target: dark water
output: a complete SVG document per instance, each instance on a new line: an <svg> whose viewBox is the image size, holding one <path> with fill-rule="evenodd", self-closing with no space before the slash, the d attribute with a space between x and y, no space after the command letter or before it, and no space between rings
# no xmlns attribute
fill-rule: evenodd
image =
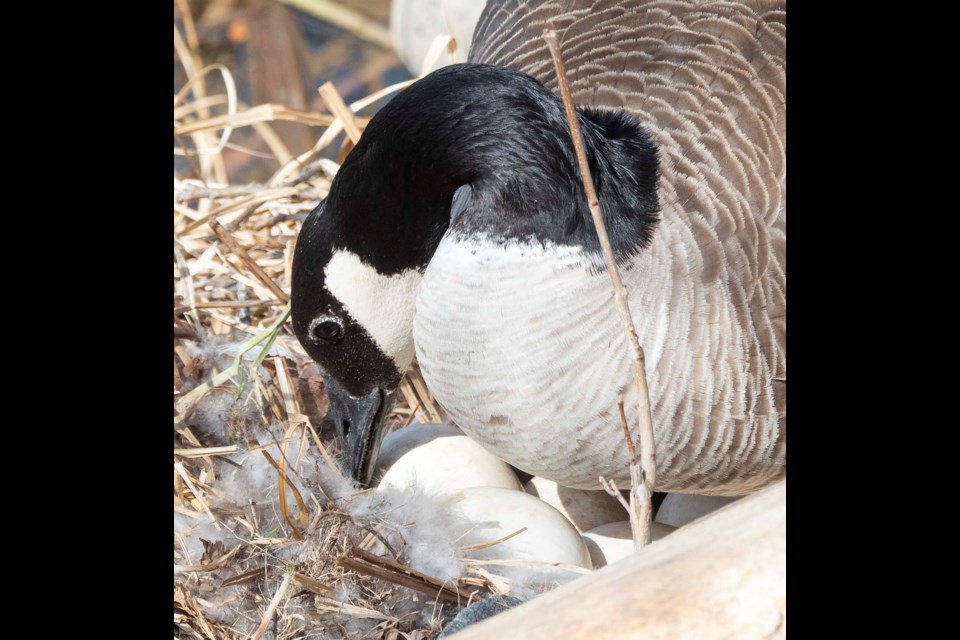
<svg viewBox="0 0 960 640"><path fill-rule="evenodd" d="M325 82L332 81L348 104L386 86L412 77L392 50L373 44L345 30L318 19L307 13L271 0L192 0L187 3L195 20L200 46L200 55L204 65L219 63L230 69L237 85L238 99L249 106L269 102L321 113L329 113L316 90ZM233 184L266 180L277 168L276 162L234 149L226 149L223 155ZM273 123L273 127L293 153L299 153L312 146L324 129L289 123ZM339 0L343 4L388 28L390 0ZM268 149L250 127L234 130L230 142L265 154ZM174 169L182 177L197 177L196 162L177 155ZM186 80L184 68L175 54L174 67L174 92L180 91ZM222 91L222 82L218 74L207 75L208 95ZM341 143L339 139L326 152L327 157L335 157ZM364 111L363 115L372 115L386 100ZM183 32L183 21L175 10L175 23Z"/></svg>

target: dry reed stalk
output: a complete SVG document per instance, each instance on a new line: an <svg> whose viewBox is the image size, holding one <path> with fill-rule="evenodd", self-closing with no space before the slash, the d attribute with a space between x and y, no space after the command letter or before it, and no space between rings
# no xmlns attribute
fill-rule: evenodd
<svg viewBox="0 0 960 640"><path fill-rule="evenodd" d="M357 124L354 114L347 106L344 102L340 94L332 83L328 81L319 88L319 93L330 110L342 124L347 134L354 145L358 142L361 136L361 131Z"/></svg>
<svg viewBox="0 0 960 640"><path fill-rule="evenodd" d="M235 445L228 446L195 448L189 449L174 449L174 454L186 458L191 458L211 456L228 455L240 452L240 448Z"/></svg>
<svg viewBox="0 0 960 640"><path fill-rule="evenodd" d="M192 309L236 308L271 306L282 306L286 302L282 300L255 300L233 301L212 301L206 302L202 301L189 305L185 305L181 308L185 311Z"/></svg>
<svg viewBox="0 0 960 640"><path fill-rule="evenodd" d="M456 39L448 34L441 34L435 36L424 57L424 60L420 70L420 77L427 75L440 55L445 51L449 54L451 65L455 60L454 55L457 45Z"/></svg>
<svg viewBox="0 0 960 640"><path fill-rule="evenodd" d="M287 589L292 579L292 573L287 573L270 602L260 624L252 635L250 640L260 640L267 629L279 605L281 600Z"/></svg>
<svg viewBox="0 0 960 640"><path fill-rule="evenodd" d="M556 32L547 29L542 35L549 48L555 67L570 131L593 221L597 231L608 273L611 279L614 297L623 322L628 344L634 356L633 366L638 394L638 415L640 430L641 472L632 487L631 505L639 504L639 514L635 514L631 519L632 524L639 524L640 530L633 530L635 544L638 548L647 545L651 541L652 495L656 480L656 465L654 440L648 390L644 365L645 359L633 322L627 299L627 292L622 282L606 229L595 187L586 156L583 140L570 94L569 86Z"/></svg>
<svg viewBox="0 0 960 640"><path fill-rule="evenodd" d="M298 195L301 190L293 187L281 187L268 191L264 191L225 205L212 210L196 219L177 232L178 236L186 235L211 220L248 206L253 206L249 213L245 212L240 216L252 214L262 205L272 200Z"/></svg>
<svg viewBox="0 0 960 640"><path fill-rule="evenodd" d="M277 104L264 103L238 113L231 113L210 117L173 127L175 135L188 135L196 132L219 129L228 129L254 125L261 122L280 121L287 121L315 127L328 126L334 121L333 116L304 111ZM182 116L186 114L181 110Z"/></svg>
<svg viewBox="0 0 960 640"><path fill-rule="evenodd" d="M482 578L481 584L476 586L482 586L492 593L502 595L508 595L512 592L512 587L504 577L494 574L478 566L471 566L469 570Z"/></svg>
<svg viewBox="0 0 960 640"><path fill-rule="evenodd" d="M204 499L202 494L197 488L187 472L182 462L176 462L174 466L177 473L181 477L196 499L201 505L204 511L210 516L212 524L219 530L221 526L219 522Z"/></svg>
<svg viewBox="0 0 960 640"><path fill-rule="evenodd" d="M280 288L265 272L256 261L252 259L248 253L236 241L217 221L211 220L208 224L221 241L229 247L234 254L245 264L252 274L266 286L279 299L286 303L289 301L289 295Z"/></svg>

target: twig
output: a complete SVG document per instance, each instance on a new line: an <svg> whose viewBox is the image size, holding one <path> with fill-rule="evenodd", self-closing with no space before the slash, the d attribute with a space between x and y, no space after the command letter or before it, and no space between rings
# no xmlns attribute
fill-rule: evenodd
<svg viewBox="0 0 960 640"><path fill-rule="evenodd" d="M289 302L289 297L250 256L229 233L223 227L220 223L215 220L210 220L209 225L217 236L245 265L253 275L279 299L285 302Z"/></svg>
<svg viewBox="0 0 960 640"><path fill-rule="evenodd" d="M245 197L213 209L202 216L190 222L180 230L175 231L175 235L182 236L187 234L211 220L246 206L250 207L240 217L248 216L261 206L268 202L299 195L298 189L290 187L275 188Z"/></svg>
<svg viewBox="0 0 960 640"><path fill-rule="evenodd" d="M221 529L221 525L207 504L202 495L192 481L183 464L177 461L174 466L176 471L184 481L197 500L211 519L211 522L218 531Z"/></svg>
<svg viewBox="0 0 960 640"><path fill-rule="evenodd" d="M251 637L251 640L260 640L267 628L292 578L292 573L287 573L273 598L269 604L268 607L260 624Z"/></svg>
<svg viewBox="0 0 960 640"><path fill-rule="evenodd" d="M238 216L227 223L226 230L231 232L235 230L261 207L265 203L257 202L248 207Z"/></svg>
<svg viewBox="0 0 960 640"><path fill-rule="evenodd" d="M238 553L241 547L239 545L234 547L215 560L201 565L182 565L174 564L174 574L196 572L209 572L217 569L223 566Z"/></svg>
<svg viewBox="0 0 960 640"><path fill-rule="evenodd" d="M606 480L603 476L599 476L599 482L606 492L617 499L627 512L630 518L635 550L639 551L642 546L639 542L641 538L642 524L649 521L652 516L652 511L643 509L638 498L636 490L642 485L640 477L641 471L637 463L635 448L631 439L627 422L624 411L623 397L621 393L618 403L619 412L630 458L630 471L632 488L630 494L630 502L626 501L613 480Z"/></svg>
<svg viewBox="0 0 960 640"><path fill-rule="evenodd" d="M357 548L352 548L350 555L337 559L337 565L362 574L369 575L425 593L433 597L445 600L457 604L466 603L474 595L454 585L447 584L396 561L374 555Z"/></svg>
<svg viewBox="0 0 960 640"><path fill-rule="evenodd" d="M243 584L250 582L261 576L264 572L265 566L259 566L259 567L237 574L223 580L221 583L219 588L223 588L236 585Z"/></svg>
<svg viewBox="0 0 960 640"><path fill-rule="evenodd" d="M228 446L193 448L189 448L173 449L174 454L186 458L193 458L211 456L230 455L240 452L238 445L230 445Z"/></svg>
<svg viewBox="0 0 960 640"><path fill-rule="evenodd" d="M562 98L590 210L598 235L607 269L613 286L613 294L620 312L629 345L633 353L635 378L638 394L638 415L640 430L641 470L636 479L631 466L632 494L639 500L641 513L646 513L648 517L640 522L640 531L633 530L635 546L642 547L651 542L649 516L652 512L652 494L656 479L655 449L648 390L644 365L645 357L634 326L627 300L627 293L620 276L606 229L586 155L583 140L571 98L565 67L560 52L556 32L545 29L543 36L550 50L556 70Z"/></svg>
<svg viewBox="0 0 960 640"><path fill-rule="evenodd" d="M629 506L629 511L635 551L639 551L642 546L649 543L649 539L643 543L644 535L651 536L650 523L652 519L652 496L645 501L641 499L640 489L643 485L642 470L637 463L636 452L630 433L628 423L625 415L623 395L619 395L618 408L625 439L627 444L630 461L631 488Z"/></svg>
<svg viewBox="0 0 960 640"><path fill-rule="evenodd" d="M296 586L302 589L306 589L322 596L330 596L334 593L332 588L316 579L298 572L293 572L293 580Z"/></svg>
<svg viewBox="0 0 960 640"><path fill-rule="evenodd" d="M601 475L599 479L600 484L609 495L617 499L618 501L629 514L632 514L630 503L624 499L622 494L616 484L614 480L608 480Z"/></svg>
<svg viewBox="0 0 960 640"><path fill-rule="evenodd" d="M244 301L199 301L191 305L184 305L175 308L175 312L180 309L184 310L188 310L192 308L200 309L217 308L243 308L247 307L254 308L264 306L279 306L286 303L281 300L246 300Z"/></svg>

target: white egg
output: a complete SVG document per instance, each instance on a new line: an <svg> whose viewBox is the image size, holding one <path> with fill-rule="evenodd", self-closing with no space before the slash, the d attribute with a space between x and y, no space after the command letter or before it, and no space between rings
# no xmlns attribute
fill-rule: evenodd
<svg viewBox="0 0 960 640"><path fill-rule="evenodd" d="M401 489L417 485L428 492L451 493L468 487L488 486L520 491L522 487L511 467L452 426L440 424L414 424L387 434L384 438L374 478L382 475L378 488L390 488Z"/></svg>
<svg viewBox="0 0 960 640"><path fill-rule="evenodd" d="M592 566L589 553L578 531L561 513L546 503L526 493L490 487L464 489L462 499L452 507L458 514L474 524L470 531L461 538L461 546L476 545L495 541L526 527L525 531L488 548L479 550L468 550L465 554L466 558L507 560L516 559L571 564L590 569Z"/></svg>
<svg viewBox="0 0 960 640"><path fill-rule="evenodd" d="M630 521L619 521L605 524L590 530L583 534L583 539L589 551L594 567L599 568L615 562L634 553L634 546ZM654 522L652 524L651 537L654 542L661 539L676 529L671 526Z"/></svg>
<svg viewBox="0 0 960 640"><path fill-rule="evenodd" d="M734 497L706 496L688 494L669 493L663 500L654 521L676 527L681 527L738 499Z"/></svg>
<svg viewBox="0 0 960 640"><path fill-rule="evenodd" d="M555 508L563 514L582 532L606 523L622 520L627 514L616 498L611 496L602 490L596 491L574 489L561 486L555 482L539 477L533 477L524 487L526 492L537 497Z"/></svg>

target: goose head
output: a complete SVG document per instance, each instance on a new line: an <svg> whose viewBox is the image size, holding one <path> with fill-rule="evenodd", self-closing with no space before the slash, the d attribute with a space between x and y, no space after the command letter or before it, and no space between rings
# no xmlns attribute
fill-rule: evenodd
<svg viewBox="0 0 960 640"><path fill-rule="evenodd" d="M454 218L458 232L476 234L495 244L517 240L577 244L600 255L560 100L532 77L506 68L463 63L440 69L407 88L375 115L334 179L328 197L309 215L300 232L293 260L291 297L293 326L300 343L325 372L332 417L353 477L363 486L370 482L395 390L414 357L413 323L421 277ZM615 254L624 259L647 246L657 221L657 155L655 146L637 121L624 112L580 109L578 115Z"/></svg>

